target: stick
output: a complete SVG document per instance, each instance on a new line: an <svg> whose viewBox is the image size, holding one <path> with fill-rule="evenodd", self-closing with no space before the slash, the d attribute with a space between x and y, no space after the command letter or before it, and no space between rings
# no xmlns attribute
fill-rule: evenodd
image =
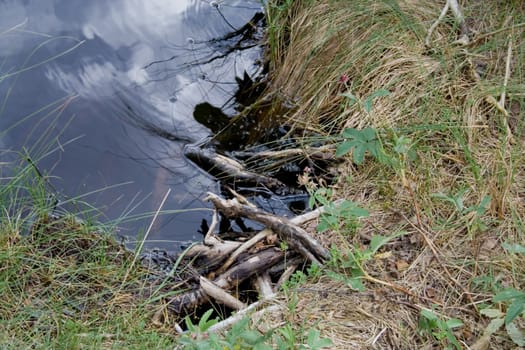
<svg viewBox="0 0 525 350"><path fill-rule="evenodd" d="M201 276L200 279L200 285L204 293L213 298L217 301L233 309L238 310L245 309L246 305L238 299L233 296L222 289L206 278Z"/></svg>
<svg viewBox="0 0 525 350"><path fill-rule="evenodd" d="M447 1L438 18L431 26L428 31L427 36L425 40L425 45L430 48L430 38L433 32L437 27L439 24L443 19L448 11L450 5L448 1Z"/></svg>
<svg viewBox="0 0 525 350"><path fill-rule="evenodd" d="M274 292L271 284L271 280L269 274L265 271L261 276L257 276L255 284L261 298L262 299L267 299L273 295L274 295Z"/></svg>

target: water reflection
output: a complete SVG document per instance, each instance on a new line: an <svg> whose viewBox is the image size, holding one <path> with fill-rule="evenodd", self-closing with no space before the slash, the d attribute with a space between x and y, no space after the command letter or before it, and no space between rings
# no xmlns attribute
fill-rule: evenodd
<svg viewBox="0 0 525 350"><path fill-rule="evenodd" d="M47 0L19 1L9 0L0 2L0 77L0 99L6 103L0 111L0 147L16 150L29 146L31 155L43 172L50 172L53 176L50 180L60 193L63 201L81 195L90 205L103 209L102 220L115 220L125 215L133 215L156 210L168 188L173 190L163 209L174 210L208 208L201 200L205 192L216 188L215 181L185 160L181 153L184 144L195 142L209 135L209 130L192 119L194 106L205 101L228 109L228 102L236 86L235 79L246 71L253 76L261 68L253 63L260 56L260 47L234 36L229 43L212 39L225 36L246 24L260 8L260 1L120 0ZM150 245L173 249L172 242L199 238L197 231L205 211L163 215L149 236ZM147 219L121 225L121 233L134 238L139 227L146 227ZM48 155L47 149L57 149ZM19 74L8 75L21 70Z"/></svg>

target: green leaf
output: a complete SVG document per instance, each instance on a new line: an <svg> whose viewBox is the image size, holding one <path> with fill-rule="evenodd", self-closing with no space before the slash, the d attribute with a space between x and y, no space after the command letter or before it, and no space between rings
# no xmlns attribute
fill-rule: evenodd
<svg viewBox="0 0 525 350"><path fill-rule="evenodd" d="M507 309L507 311L505 317L505 324L507 325L510 323L523 312L524 308L524 302L521 298L517 298Z"/></svg>
<svg viewBox="0 0 525 350"><path fill-rule="evenodd" d="M390 94L389 90L381 89L376 91L367 97L363 103L363 107L366 112L369 113L371 112L372 108L373 99L378 97L382 97Z"/></svg>
<svg viewBox="0 0 525 350"><path fill-rule="evenodd" d="M437 321L438 319L437 315L433 312L427 309L422 309L420 315L421 313L421 316L428 320L433 321Z"/></svg>
<svg viewBox="0 0 525 350"><path fill-rule="evenodd" d="M351 277L346 280L346 284L350 286L353 289L360 292L364 291L365 289L362 279L359 277Z"/></svg>
<svg viewBox="0 0 525 350"><path fill-rule="evenodd" d="M262 337L262 335L258 332L254 330L245 330L245 331L241 333L240 337L249 344L252 345L256 344Z"/></svg>
<svg viewBox="0 0 525 350"><path fill-rule="evenodd" d="M344 138L353 139L359 139L361 132L360 130L353 128L347 128L343 130L343 136Z"/></svg>
<svg viewBox="0 0 525 350"><path fill-rule="evenodd" d="M480 314L481 314L490 318L498 318L503 317L504 314L498 309L487 308L485 309L480 310Z"/></svg>
<svg viewBox="0 0 525 350"><path fill-rule="evenodd" d="M373 236L370 242L369 250L370 250L372 254L375 254L377 251L379 249L384 245L390 241L396 238L405 234L406 234L406 231L400 231L390 236L385 236L377 235Z"/></svg>
<svg viewBox="0 0 525 350"><path fill-rule="evenodd" d="M213 313L213 309L208 309L202 316L199 321L198 326L198 327L201 332L205 332L206 331L212 326L218 322L216 319L210 320L208 320L212 313Z"/></svg>
<svg viewBox="0 0 525 350"><path fill-rule="evenodd" d="M358 165L362 164L364 162L364 158L366 150L366 148L364 147L356 147L354 150L353 155L353 159L355 164Z"/></svg>
<svg viewBox="0 0 525 350"><path fill-rule="evenodd" d="M308 332L307 341L307 343L309 347L309 349L320 349L324 347L327 347L332 345L332 341L331 340L326 338L320 339L320 332L316 330L312 329Z"/></svg>
<svg viewBox="0 0 525 350"><path fill-rule="evenodd" d="M360 137L362 134L361 140L366 142L376 140L377 138L377 134L375 129L368 127L361 130Z"/></svg>
<svg viewBox="0 0 525 350"><path fill-rule="evenodd" d="M335 156L338 157L340 157L347 154L348 153L355 147L355 143L352 141L344 141L337 147Z"/></svg>
<svg viewBox="0 0 525 350"><path fill-rule="evenodd" d="M349 92L344 93L340 94L340 96L346 97L350 102L350 106L351 105L357 102L358 100L356 96Z"/></svg>
<svg viewBox="0 0 525 350"><path fill-rule="evenodd" d="M486 328L484 332L484 334L490 335L498 331L504 323L504 319L502 318L496 318L492 320Z"/></svg>
<svg viewBox="0 0 525 350"><path fill-rule="evenodd" d="M515 243L509 244L511 243L504 242L502 245L502 246L506 251L510 253L525 254L525 246Z"/></svg>
<svg viewBox="0 0 525 350"><path fill-rule="evenodd" d="M514 343L519 346L525 346L525 339L523 334L521 330L513 323L510 323L505 326L507 333Z"/></svg>
<svg viewBox="0 0 525 350"><path fill-rule="evenodd" d="M461 327L465 324L459 319L451 318L452 319L448 319L445 323L448 328L452 329L460 327Z"/></svg>
<svg viewBox="0 0 525 350"><path fill-rule="evenodd" d="M492 301L497 303L498 302L508 301L513 299L520 298L525 299L525 293L512 288L509 288L495 295L492 299Z"/></svg>

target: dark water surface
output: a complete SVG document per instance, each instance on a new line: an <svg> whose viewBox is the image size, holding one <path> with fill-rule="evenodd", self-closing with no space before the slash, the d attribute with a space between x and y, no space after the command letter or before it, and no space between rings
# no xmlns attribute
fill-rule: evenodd
<svg viewBox="0 0 525 350"><path fill-rule="evenodd" d="M62 202L77 197L103 212L96 219L106 222L157 210L167 191L171 191L162 209L181 212L160 216L149 235L148 247L156 246L170 250L178 249L181 241L200 239L198 232L201 220L211 216L208 204L202 202L205 191L216 191L217 183L182 156L183 145L198 142L209 135L209 130L192 119L195 105L204 101L231 111L230 99L236 87L235 76L242 76L245 70L253 76L262 68L255 64L261 53L261 46L242 42L235 49L231 48L240 38L223 41L213 41L244 25L261 7L260 1L146 0L1 0L0 5L0 150L27 150L40 171L51 176L49 181L56 189ZM119 223L120 234L135 240L141 228L147 228L150 218ZM58 204L70 210L72 205ZM12 152L3 158L15 157Z"/></svg>

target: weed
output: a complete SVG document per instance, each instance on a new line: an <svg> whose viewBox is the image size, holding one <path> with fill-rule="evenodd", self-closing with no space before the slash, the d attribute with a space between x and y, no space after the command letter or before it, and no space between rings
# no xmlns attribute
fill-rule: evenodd
<svg viewBox="0 0 525 350"><path fill-rule="evenodd" d="M522 317L525 309L525 292L510 288L497 293L492 299L492 303L501 303L506 306L506 311L503 312L499 309L489 307L479 310L481 314L490 318L491 318L491 321L484 331L484 335L489 336L499 330L503 325L507 333L514 343L519 346L525 346L525 336L522 330L517 326L516 321L518 317Z"/></svg>
<svg viewBox="0 0 525 350"><path fill-rule="evenodd" d="M331 199L334 190L322 187L312 192L309 201L310 208L314 208L314 206L319 205L324 206L324 212L320 215L318 227L317 228L319 232L323 232L329 229L337 231L340 231L341 222L346 233L351 234L358 228L358 219L360 218L367 217L369 214L367 210L358 206L357 204L349 200L342 200L336 204Z"/></svg>
<svg viewBox="0 0 525 350"><path fill-rule="evenodd" d="M418 327L420 332L429 334L442 344L444 349L450 349L454 348L458 350L461 350L462 348L453 332L454 329L463 326L463 322L458 319L452 318L445 320L440 317L434 312L424 308L420 313L420 318Z"/></svg>
<svg viewBox="0 0 525 350"><path fill-rule="evenodd" d="M343 131L342 135L344 139L337 148L336 155L338 158L352 151L353 151L353 162L358 165L363 163L367 151L376 159L381 159L383 152L382 145L378 137L375 129L371 128L367 128L360 130L348 128Z"/></svg>
<svg viewBox="0 0 525 350"><path fill-rule="evenodd" d="M407 232L401 231L387 237L378 235L372 237L368 248L363 249L355 245L352 250L343 251L336 247L331 247L330 252L331 257L329 265L332 269L326 272L328 276L336 280L341 281L348 285L354 290L363 291L365 288L362 280L378 281L370 277L364 268L364 263L374 258L379 249L392 240L405 234Z"/></svg>

